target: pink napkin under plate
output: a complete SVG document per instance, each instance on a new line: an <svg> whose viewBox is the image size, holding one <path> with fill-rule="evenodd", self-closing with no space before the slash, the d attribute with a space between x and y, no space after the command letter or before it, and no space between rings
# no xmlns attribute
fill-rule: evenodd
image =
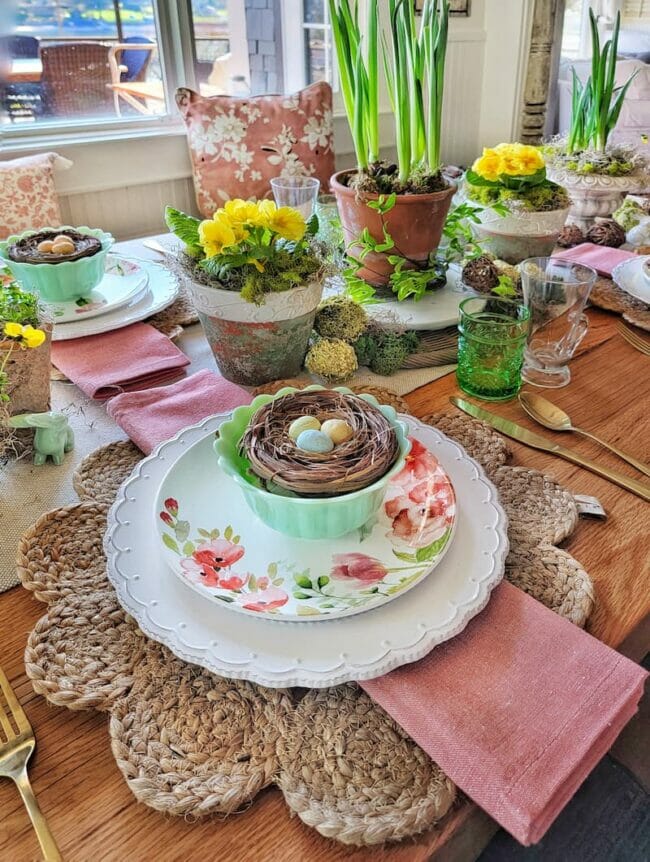
<svg viewBox="0 0 650 862"><path fill-rule="evenodd" d="M553 254L553 257L592 267L601 276L610 277L615 266L632 258L637 257L634 253L619 249L606 247L591 243L584 243L577 246Z"/></svg>
<svg viewBox="0 0 650 862"><path fill-rule="evenodd" d="M402 667L378 679L359 683L427 753L462 790L525 846L540 839L637 710L647 672L512 585L503 581L493 592L488 605L459 636L435 649L420 662Z"/></svg>
<svg viewBox="0 0 650 862"><path fill-rule="evenodd" d="M99 400L105 400L117 394L170 382L184 375L183 368L190 363L189 358L173 344L169 338L148 324L136 323L129 326L102 334L52 343L51 362L90 397Z"/></svg>
<svg viewBox="0 0 650 862"><path fill-rule="evenodd" d="M107 412L123 429L142 451L148 454L160 443L173 437L177 432L214 414L231 410L238 406L249 403L252 399L247 391L211 371L202 370L172 385L118 395L107 404Z"/></svg>

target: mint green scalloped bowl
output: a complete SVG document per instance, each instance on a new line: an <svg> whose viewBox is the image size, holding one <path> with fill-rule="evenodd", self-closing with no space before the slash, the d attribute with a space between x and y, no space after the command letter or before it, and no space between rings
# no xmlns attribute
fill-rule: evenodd
<svg viewBox="0 0 650 862"><path fill-rule="evenodd" d="M24 289L37 294L47 302L59 302L72 301L82 298L87 298L103 279L105 272L107 254L115 241L112 235L99 229L92 229L86 226L76 227L67 225L54 228L47 227L36 230L28 230L16 235L10 236L6 241L0 242L0 262L7 266ZM100 240L102 247L100 251L91 256L72 261L64 261L57 263L25 263L11 260L8 255L8 247L20 240L45 230L54 230L63 233L67 230L75 230L80 233L92 236Z"/></svg>
<svg viewBox="0 0 650 862"><path fill-rule="evenodd" d="M239 486L249 507L266 525L288 536L305 539L323 539L336 538L360 528L370 520L381 506L390 479L402 469L411 446L408 436L408 426L398 419L395 409L387 405L382 405L370 394L357 395L379 409L393 427L398 439L399 453L397 460L388 472L376 482L363 489L336 497L313 499L272 494L260 486L259 481L250 471L248 460L239 453L239 443L254 413L262 406L286 394L303 391L294 387L285 387L273 395L263 394L256 397L250 405L238 407L234 410L231 418L221 424L214 446L220 468ZM344 387L335 387L336 391L348 394L357 394ZM324 386L310 385L304 391L324 390Z"/></svg>

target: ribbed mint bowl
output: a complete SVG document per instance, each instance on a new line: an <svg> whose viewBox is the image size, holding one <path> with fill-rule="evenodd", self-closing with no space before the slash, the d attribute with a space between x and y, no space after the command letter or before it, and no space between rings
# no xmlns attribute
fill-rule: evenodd
<svg viewBox="0 0 650 862"><path fill-rule="evenodd" d="M220 468L239 486L250 509L268 526L286 535L306 539L336 538L359 528L369 521L381 506L389 480L402 469L411 446L407 425L398 419L396 411L388 405L382 405L371 395L354 393L346 387L335 387L336 391L358 396L379 409L393 427L398 439L399 453L397 460L388 472L376 482L366 488L336 497L314 499L284 496L270 493L260 486L258 479L249 473L249 461L239 453L239 443L254 413L262 406L284 395L300 391L324 390L323 386L311 385L302 390L292 387L285 387L273 395L261 394L248 405L236 408L230 419L222 423L214 446Z"/></svg>
<svg viewBox="0 0 650 862"><path fill-rule="evenodd" d="M67 225L54 228L49 227L25 231L21 234L10 236L6 241L0 242L0 261L9 268L13 275L25 290L38 294L46 301L55 302L73 301L80 298L87 298L104 277L107 254L115 241L112 235L99 229L92 229L86 226L76 227ZM60 233L71 230L98 238L102 245L101 250L94 255L76 260L56 263L25 263L11 260L8 255L8 247L27 237L45 230L55 230Z"/></svg>

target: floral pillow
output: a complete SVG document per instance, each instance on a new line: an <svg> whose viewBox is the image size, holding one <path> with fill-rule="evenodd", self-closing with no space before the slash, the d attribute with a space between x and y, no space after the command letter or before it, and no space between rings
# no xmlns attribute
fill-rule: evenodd
<svg viewBox="0 0 650 862"><path fill-rule="evenodd" d="M70 168L73 163L53 152L0 162L0 240L20 231L60 225L62 220L55 184L54 173L56 168Z"/></svg>
<svg viewBox="0 0 650 862"><path fill-rule="evenodd" d="M259 199L270 196L270 179L279 176L312 175L320 180L322 190L327 191L330 177L334 172L334 161L331 87L326 82L319 82L289 96L276 95L245 98L235 98L227 96L204 97L191 90L182 88L176 91L176 101L186 125L198 207L203 216L209 217L228 199L238 197Z"/></svg>

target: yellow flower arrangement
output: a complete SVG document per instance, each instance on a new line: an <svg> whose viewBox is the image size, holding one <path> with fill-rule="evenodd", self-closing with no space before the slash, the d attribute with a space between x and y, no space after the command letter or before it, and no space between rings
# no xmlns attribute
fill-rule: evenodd
<svg viewBox="0 0 650 862"><path fill-rule="evenodd" d="M482 156L476 160L472 166L472 172L485 180L492 182L497 182L503 177L525 177L534 175L546 167L543 156L537 147L516 143L503 143L493 148L484 148Z"/></svg>
<svg viewBox="0 0 650 862"><path fill-rule="evenodd" d="M314 240L318 229L318 219L315 215L307 222L299 211L291 207L278 207L273 200L252 201L241 199L233 199L224 203L211 218L201 221L171 208L166 209L166 219L169 226L184 244L189 268L198 268L219 286L234 285L226 289L237 289L246 300L261 302L265 293L286 290L305 283L313 275L324 270L324 245Z"/></svg>

